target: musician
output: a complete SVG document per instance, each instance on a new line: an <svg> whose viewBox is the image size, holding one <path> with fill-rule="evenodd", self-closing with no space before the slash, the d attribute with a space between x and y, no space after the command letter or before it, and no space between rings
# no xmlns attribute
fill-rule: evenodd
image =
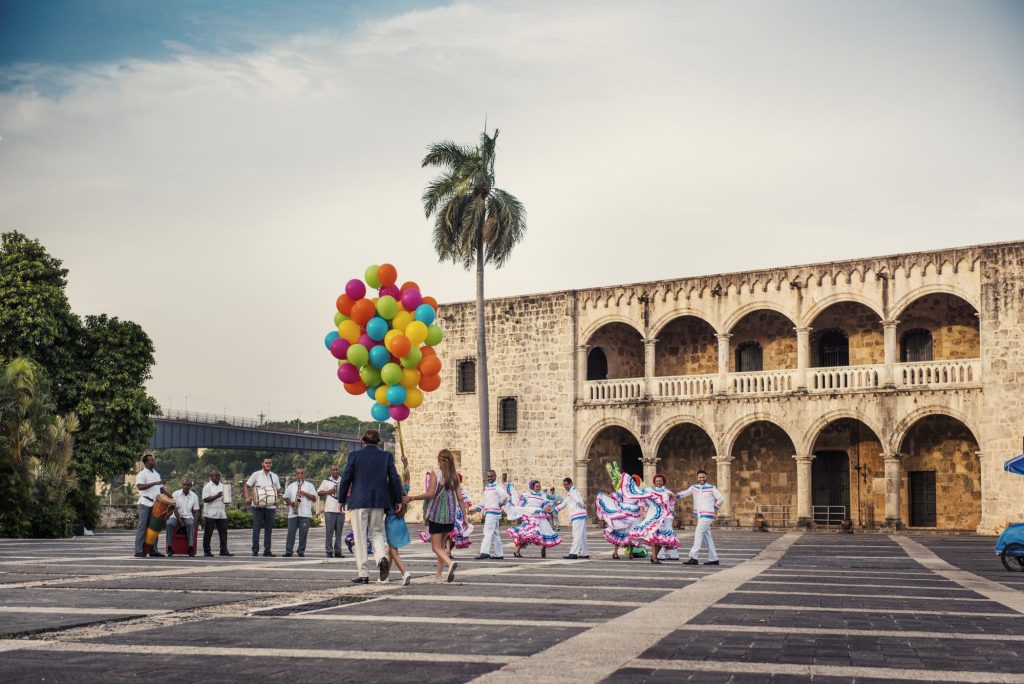
<svg viewBox="0 0 1024 684"><path fill-rule="evenodd" d="M261 529L265 530L264 538L263 555L271 557L275 555L271 550L271 538L276 512L276 500L281 490L280 481L277 475L272 472L272 459L268 457L263 459L262 468L251 475L244 486L244 494L247 505L251 507L253 515L252 556L258 556ZM254 501L255 494L259 495Z"/></svg>
<svg viewBox="0 0 1024 684"><path fill-rule="evenodd" d="M312 483L305 480L303 468L297 468L295 472L295 478L287 488L284 495L285 500L288 505L288 526L285 557L292 557L296 530L299 531L298 557L304 557L307 537L312 515L312 502L317 500L317 492Z"/></svg>
<svg viewBox="0 0 1024 684"><path fill-rule="evenodd" d="M182 481L182 488L175 491L172 495L175 500L175 508L174 512L167 522L166 531L167 539L166 553L168 557L173 556L172 539L178 527L185 527L188 540L188 556L195 557L194 538L194 528L197 523L199 514L199 500L196 494L190 490L193 484L191 478L185 477Z"/></svg>
<svg viewBox="0 0 1024 684"><path fill-rule="evenodd" d="M138 516L138 527L136 533L134 557L139 558L144 556L143 545L152 507L158 495L167 492L162 486L165 482L155 468L155 456L148 452L143 457L143 469L136 475L136 487L140 493L137 504ZM150 552L150 557L164 557L154 548Z"/></svg>
<svg viewBox="0 0 1024 684"><path fill-rule="evenodd" d="M341 548L345 515L341 510L337 495L337 488L340 481L340 470L338 464L332 464L330 477L322 482L319 487L318 494L325 497L325 525L326 529L325 548L327 557L343 558Z"/></svg>
<svg viewBox="0 0 1024 684"><path fill-rule="evenodd" d="M204 533L203 540L204 556L209 557L214 555L211 550L211 542L213 530L216 526L219 539L221 556L232 556L227 547L227 522L224 498L224 487L221 483L221 473L215 468L209 473L210 480L202 490L204 522Z"/></svg>

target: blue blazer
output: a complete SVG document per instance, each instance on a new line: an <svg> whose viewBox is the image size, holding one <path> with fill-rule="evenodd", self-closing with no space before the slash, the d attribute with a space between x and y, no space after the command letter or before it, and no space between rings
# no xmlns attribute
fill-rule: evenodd
<svg viewBox="0 0 1024 684"><path fill-rule="evenodd" d="M346 465L338 487L338 502L349 509L393 509L394 505L401 502L403 494L402 481L395 467L393 455L373 445L367 445L348 454Z"/></svg>

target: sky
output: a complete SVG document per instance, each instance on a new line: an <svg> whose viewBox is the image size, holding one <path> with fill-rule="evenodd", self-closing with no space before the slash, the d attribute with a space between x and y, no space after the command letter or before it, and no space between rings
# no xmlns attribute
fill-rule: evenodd
<svg viewBox="0 0 1024 684"><path fill-rule="evenodd" d="M1024 3L1008 1L880 0L669 2L409 2L247 1L0 0L0 230L19 230L40 241L70 269L69 298L77 314L106 313L141 323L157 346L151 393L165 408L310 420L343 412L368 419L369 399L346 397L322 341L345 281L386 260L442 303L474 298L474 274L436 260L419 196L433 173L419 166L428 144L445 139L474 144L484 126L498 128L497 185L519 197L528 210L528 233L504 269L487 271L487 296L513 295L855 258L1024 238Z"/></svg>

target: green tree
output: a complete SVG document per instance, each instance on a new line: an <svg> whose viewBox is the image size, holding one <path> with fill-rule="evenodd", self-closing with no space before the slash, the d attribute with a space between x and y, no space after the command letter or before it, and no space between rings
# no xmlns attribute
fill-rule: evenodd
<svg viewBox="0 0 1024 684"><path fill-rule="evenodd" d="M480 422L482 469L485 475L490 466L490 441L489 400L484 299L484 266L489 263L500 269L507 261L516 245L523 239L526 229L526 210L522 203L511 194L495 186L495 158L496 142L499 132L496 128L492 137L484 131L476 148L446 141L430 145L421 167L439 167L443 172L428 184L423 193L422 200L426 217L434 216L433 242L439 261L461 264L467 271L475 265L476 270L478 403Z"/></svg>

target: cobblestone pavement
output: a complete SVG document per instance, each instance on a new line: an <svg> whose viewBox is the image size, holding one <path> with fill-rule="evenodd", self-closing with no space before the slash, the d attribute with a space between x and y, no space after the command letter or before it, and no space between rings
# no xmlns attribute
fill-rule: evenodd
<svg viewBox="0 0 1024 684"><path fill-rule="evenodd" d="M362 682L564 681L657 682L801 682L910 681L1019 682L1024 653L1024 576L1005 572L992 550L993 540L973 537L863 534L716 532L722 565L649 564L646 560L612 560L597 528L592 530L590 560L563 560L567 545L551 550L546 560L532 547L525 558L496 561L475 561L477 546L458 553L459 569L454 584L432 584L433 555L417 540L404 554L416 578L409 588L393 583L352 586L353 560L324 558L322 530L312 530L305 558L282 558L283 534L275 536L275 558L250 557L248 532L231 531L232 558L132 559L132 534L114 533L70 540L0 540L0 682L87 682L162 677L265 681L275 677ZM691 529L679 536L689 546Z"/></svg>

